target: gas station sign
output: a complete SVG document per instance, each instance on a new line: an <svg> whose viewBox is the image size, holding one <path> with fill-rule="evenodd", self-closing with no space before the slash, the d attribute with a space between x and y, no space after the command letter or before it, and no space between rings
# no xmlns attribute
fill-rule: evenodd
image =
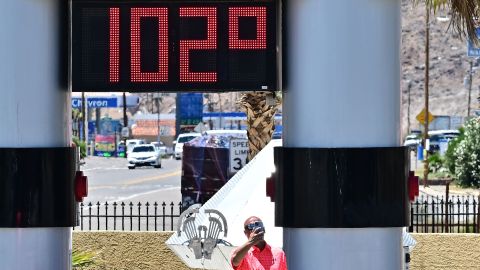
<svg viewBox="0 0 480 270"><path fill-rule="evenodd" d="M72 90L76 92L128 91L133 92L236 91L277 90L277 48L276 5L274 0L246 1L147 1L106 1L72 0Z"/></svg>

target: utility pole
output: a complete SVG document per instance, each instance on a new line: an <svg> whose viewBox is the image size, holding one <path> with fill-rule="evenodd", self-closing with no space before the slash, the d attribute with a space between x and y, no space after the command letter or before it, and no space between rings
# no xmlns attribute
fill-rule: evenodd
<svg viewBox="0 0 480 270"><path fill-rule="evenodd" d="M123 92L123 123L124 127L128 127L128 122L126 110L127 105L126 104L126 94L127 93Z"/></svg>
<svg viewBox="0 0 480 270"><path fill-rule="evenodd" d="M423 145L425 150L427 146L429 123L429 65L429 34L430 26L429 22L430 18L429 19L430 10L429 1L426 1L426 18L425 25L426 29L425 36L426 41L425 44L425 78L424 83L425 81L424 88L425 102L424 131ZM424 187L428 187L428 177L429 169L428 154L428 150L426 150L424 158L424 177L423 181Z"/></svg>
<svg viewBox="0 0 480 270"><path fill-rule="evenodd" d="M410 134L411 130L410 114L411 100L411 93L412 81L410 80L409 79L407 88L408 94L408 99L407 116L407 123L408 121L407 128L407 134Z"/></svg>
<svg viewBox="0 0 480 270"><path fill-rule="evenodd" d="M88 131L88 120L86 112L86 108L87 104L85 96L85 92L82 92L81 95L81 100L82 104L81 108L82 122L83 129L82 130L82 134L83 140L88 147L88 137L87 139L88 134L87 129Z"/></svg>
<svg viewBox="0 0 480 270"><path fill-rule="evenodd" d="M161 93L157 92L156 100L157 112L157 141L160 142L161 133L160 128L160 98L161 100L160 94Z"/></svg>
<svg viewBox="0 0 480 270"><path fill-rule="evenodd" d="M471 96L472 88L473 80L472 82L473 76L472 77L473 69L473 62L471 59L470 64L469 74L468 95L468 104L467 113L467 117L470 117L471 115Z"/></svg>

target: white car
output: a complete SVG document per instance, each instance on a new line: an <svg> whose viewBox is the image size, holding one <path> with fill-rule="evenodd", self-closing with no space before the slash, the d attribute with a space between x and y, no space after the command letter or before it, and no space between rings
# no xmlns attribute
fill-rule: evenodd
<svg viewBox="0 0 480 270"><path fill-rule="evenodd" d="M127 156L133 149L136 145L145 144L147 143L142 139L129 139L127 140L126 141L126 150Z"/></svg>
<svg viewBox="0 0 480 270"><path fill-rule="evenodd" d="M404 146L410 147L412 149L416 149L417 146L421 143L421 139L419 134L409 134L411 135L407 135L404 142Z"/></svg>
<svg viewBox="0 0 480 270"><path fill-rule="evenodd" d="M183 154L183 147L184 143L188 142L197 137L201 136L201 134L199 133L185 133L179 135L176 141L174 141L175 146L174 147L174 155L177 160L181 159Z"/></svg>
<svg viewBox="0 0 480 270"><path fill-rule="evenodd" d="M167 147L164 143L160 141L161 142L151 142L151 144L153 144L160 153L160 154L164 156L168 154Z"/></svg>
<svg viewBox="0 0 480 270"><path fill-rule="evenodd" d="M129 154L127 158L128 164L128 169L134 169L141 166L152 166L156 168L161 168L161 153L157 150L153 144L141 144L135 146Z"/></svg>

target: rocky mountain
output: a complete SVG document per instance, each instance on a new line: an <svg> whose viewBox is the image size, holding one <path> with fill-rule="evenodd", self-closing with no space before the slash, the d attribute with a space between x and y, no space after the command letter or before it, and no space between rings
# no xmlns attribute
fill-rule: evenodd
<svg viewBox="0 0 480 270"><path fill-rule="evenodd" d="M464 77L469 74L471 60L476 65L477 60L466 55L467 42L456 35L449 29L449 13L444 10L440 10L435 14L431 14L430 33L429 110L434 115L467 116L468 92L464 85ZM415 117L424 107L425 49L425 6L421 5L414 7L411 0L402 0L402 7L402 74L401 78L402 100L402 127L406 132L408 120L408 93L410 89L410 114L411 128L418 129L419 124ZM479 103L476 98L479 96L480 76L475 72L473 75L471 107L472 111L479 108Z"/></svg>

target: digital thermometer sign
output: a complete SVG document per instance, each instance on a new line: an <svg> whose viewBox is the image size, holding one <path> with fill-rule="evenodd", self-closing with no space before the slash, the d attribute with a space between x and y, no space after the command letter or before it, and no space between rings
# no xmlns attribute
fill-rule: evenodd
<svg viewBox="0 0 480 270"><path fill-rule="evenodd" d="M76 92L104 92L108 91L155 92L159 91L174 92L200 91L204 92L225 91L242 91L277 90L277 21L275 1L125 1L108 1L72 0L72 90Z"/></svg>

